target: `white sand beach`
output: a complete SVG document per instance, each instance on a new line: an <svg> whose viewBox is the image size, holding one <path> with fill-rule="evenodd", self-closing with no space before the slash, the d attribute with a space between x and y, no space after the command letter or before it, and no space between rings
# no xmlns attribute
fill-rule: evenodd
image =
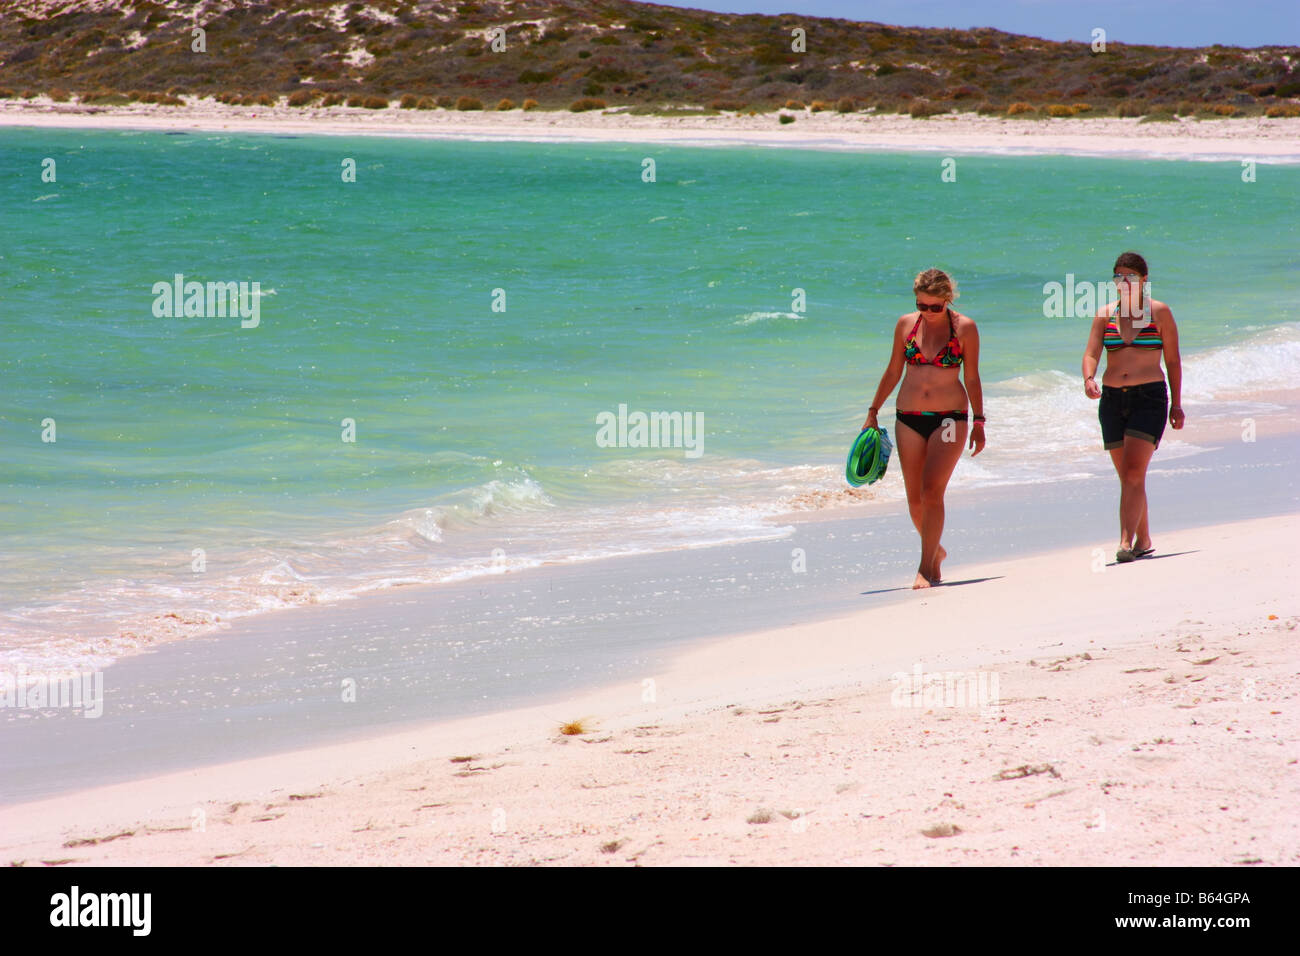
<svg viewBox="0 0 1300 956"><path fill-rule="evenodd" d="M764 630L701 642L660 673L539 706L423 726L365 740L201 768L6 807L0 814L0 862L21 866L174 865L1122 865L1293 866L1300 863L1300 714L1296 707L1300 597L1296 587L1298 514L1156 533L1156 555L1119 567L1111 550L1080 547L1006 560L944 564L945 586L831 620ZM1008 120L964 114L920 120L894 115L806 113L785 127L767 116L654 117L607 113L489 112L228 107L221 105L98 107L0 101L1 126L437 137L1091 155L1300 162L1300 118L1141 123L1135 119ZM912 699L901 691L918 669L944 677L945 695ZM1296 392L1259 428L1289 428ZM823 510L798 520L864 520ZM583 718L587 732L563 736L560 724Z"/></svg>
<svg viewBox="0 0 1300 956"><path fill-rule="evenodd" d="M715 640L681 655L668 671L549 705L439 724L371 740L222 765L8 807L0 818L0 859L12 865L257 865L419 864L590 865L1295 865L1300 862L1300 712L1296 708L1300 599L1294 586L1300 515L1161 533L1155 556L1121 567L1099 549L1079 548L1009 561L944 568L948 586L910 594L902 603L829 621ZM915 698L906 693L918 669L946 680ZM582 735L561 735L560 723L583 717L590 727Z"/></svg>
<svg viewBox="0 0 1300 956"><path fill-rule="evenodd" d="M295 135L368 135L489 140L562 140L576 142L636 142L707 146L728 144L826 149L860 149L1027 154L1119 155L1177 159L1256 160L1260 162L1300 162L1300 118L1177 119L1171 122L1143 122L1139 119L1106 117L1028 120L960 113L917 119L904 115L784 110L797 121L782 126L775 114L676 116L634 115L619 109L583 112L531 110L479 111L386 109L258 107L228 106L207 98L178 107L143 104L124 106L86 106L54 102L42 97L32 101L0 100L0 126L217 131Z"/></svg>

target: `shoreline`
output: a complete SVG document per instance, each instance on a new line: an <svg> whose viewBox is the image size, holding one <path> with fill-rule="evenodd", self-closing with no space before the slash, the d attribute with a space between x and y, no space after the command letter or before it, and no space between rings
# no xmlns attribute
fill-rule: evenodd
<svg viewBox="0 0 1300 956"><path fill-rule="evenodd" d="M509 582L548 583L552 576L566 573L617 576L620 569L636 562L670 561L697 553L731 555L735 549L790 546L803 528L849 520L870 521L896 514L907 524L901 477L894 462L888 480L898 495L883 495L869 487L851 488L844 483L832 490L814 489L791 497L788 510L765 516L762 522L775 532L784 527L795 529L794 534L697 545L685 545L573 560L550 559L501 574L473 575L458 581L424 582L357 593L346 598L304 602L211 621L213 611L202 606L181 604L153 615L159 626L148 630L148 641L133 640L134 633L150 625L139 621L122 623L109 635L64 640L68 646L78 642L112 659L94 666L112 672L119 664L152 656L155 652L197 641L220 640L255 630L269 633L289 628L301 630L309 618L322 622L332 613L345 615L362 606L395 605L426 597L436 602L439 594L485 588L499 590ZM1188 405L1192 426L1179 432L1167 427L1161 447L1166 450L1171 440L1183 441L1201 450L1163 460L1160 450L1152 460L1153 478L1158 481L1161 468L1207 470L1215 451L1204 446L1241 442L1240 422L1223 417L1199 418L1195 405ZM1243 392L1229 400L1234 405L1268 405L1276 407L1252 415L1259 438L1300 438L1300 389ZM1040 486L1060 489L1058 498L1075 501L1086 477L1061 481L992 483L973 486L949 486L948 497L959 520L968 510L982 510L994 502L1016 495L1033 495ZM1113 477L1099 447L1097 465L1108 486ZM892 404L882 410L882 423L893 430ZM990 430L990 440L996 440L998 429L1012 426L996 424ZM26 666L29 673L44 673L48 666ZM1056 544L1039 542L1040 551ZM962 460L971 461L968 449Z"/></svg>
<svg viewBox="0 0 1300 956"><path fill-rule="evenodd" d="M359 107L232 107L207 99L178 107L138 104L127 106L88 106L33 102L0 101L0 127L236 132L275 135L359 135L499 141L622 142L692 146L756 146L797 148L1147 158L1300 163L1300 118L1241 118L1141 123L1139 119L1110 117L1020 120L961 113L918 119L898 114L840 114L832 111L802 112L794 123L782 126L774 113L757 115L669 116L636 115L613 110L584 112L544 111L367 110Z"/></svg>
<svg viewBox="0 0 1300 956"><path fill-rule="evenodd" d="M832 619L712 639L680 651L662 671L535 706L425 725L362 740L168 774L4 807L0 846L11 864L186 865L497 863L636 864L1106 864L1121 850L1129 863L1171 865L1294 864L1300 861L1300 821L1294 817L1300 712L1289 706L1299 603L1286 583L1295 577L1300 513L1164 533L1156 558L1099 569L1087 547L961 567L946 587ZM984 670L999 675L997 712L951 706L899 707L891 675L911 673L918 661L927 673ZM590 734L559 737L558 722L592 717Z"/></svg>

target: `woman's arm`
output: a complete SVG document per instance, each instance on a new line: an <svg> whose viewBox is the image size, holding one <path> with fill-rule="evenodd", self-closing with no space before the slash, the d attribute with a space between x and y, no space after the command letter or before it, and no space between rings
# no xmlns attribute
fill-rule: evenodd
<svg viewBox="0 0 1300 956"><path fill-rule="evenodd" d="M978 367L979 355L979 336L975 321L969 320L964 325L964 334L959 334L962 356L962 365L964 382L971 409L972 422L969 434L969 445L973 450L972 454L977 455L985 445L983 397Z"/></svg>
<svg viewBox="0 0 1300 956"><path fill-rule="evenodd" d="M1089 398L1096 399L1100 397L1101 391L1095 380L1095 375L1097 371L1103 346L1103 341L1105 322L1109 317L1108 313L1102 310L1094 317L1082 360L1082 374L1084 378L1085 393Z"/></svg>
<svg viewBox="0 0 1300 956"><path fill-rule="evenodd" d="M878 428L877 416L879 409L891 393L902 376L904 364L903 355L903 326L906 318L901 316L895 328L890 360L881 378L864 426Z"/></svg>
<svg viewBox="0 0 1300 956"><path fill-rule="evenodd" d="M1177 326L1170 308L1162 302L1159 308L1153 308L1153 315L1161 334L1163 345L1163 355L1167 369L1170 398L1170 424L1176 429L1182 429L1185 418L1181 405L1181 394L1182 378Z"/></svg>

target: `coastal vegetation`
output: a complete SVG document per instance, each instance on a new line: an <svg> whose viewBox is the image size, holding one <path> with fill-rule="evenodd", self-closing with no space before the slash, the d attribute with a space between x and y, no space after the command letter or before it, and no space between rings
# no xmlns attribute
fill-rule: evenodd
<svg viewBox="0 0 1300 956"><path fill-rule="evenodd" d="M967 30L918 28L799 15L725 14L617 0L415 0L171 3L154 0L102 0L72 4L28 2L0 19L0 98L45 95L55 102L117 104L127 101L175 105L206 96L237 106L392 108L507 109L602 109L766 113L788 110L893 113L925 118L953 111L1026 118L1066 119L1084 116L1300 116L1300 48L1177 48L1109 42L1099 51L1091 41L1056 42L985 28Z"/></svg>

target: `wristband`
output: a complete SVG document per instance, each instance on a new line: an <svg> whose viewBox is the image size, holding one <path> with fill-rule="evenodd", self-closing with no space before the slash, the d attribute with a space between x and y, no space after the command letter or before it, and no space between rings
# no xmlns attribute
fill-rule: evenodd
<svg viewBox="0 0 1300 956"><path fill-rule="evenodd" d="M986 417L982 415L973 416L972 423L978 423L982 424L986 422Z"/></svg>

